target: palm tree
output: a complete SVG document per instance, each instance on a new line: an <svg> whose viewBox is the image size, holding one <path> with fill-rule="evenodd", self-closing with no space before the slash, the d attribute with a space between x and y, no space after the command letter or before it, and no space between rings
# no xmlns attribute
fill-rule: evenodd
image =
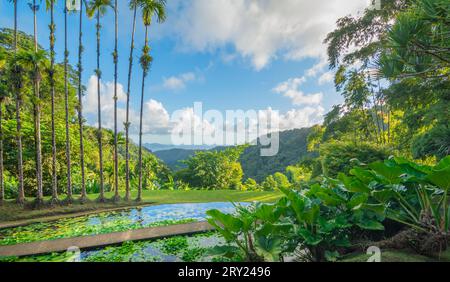
<svg viewBox="0 0 450 282"><path fill-rule="evenodd" d="M88 11L88 15L91 19L95 14L97 23L96 26L97 48L97 69L95 70L97 77L97 86L98 108L98 131L97 133L99 149L99 161L100 183L100 195L98 201L105 202L104 191L103 159L102 133L101 107L100 81L101 80L100 59L100 32L101 28L100 21L101 16L106 13L106 8L111 6L111 0L92 0L89 5Z"/></svg>
<svg viewBox="0 0 450 282"><path fill-rule="evenodd" d="M83 51L82 38L82 30L83 8L84 0L80 2L79 28L78 65L78 121L79 125L80 147L80 157L81 179L81 192L80 203L86 203L87 199L85 180L85 174L84 153L83 130L83 125L84 121L82 111L82 98L83 94L82 77L82 70L83 72L82 63L82 55Z"/></svg>
<svg viewBox="0 0 450 282"><path fill-rule="evenodd" d="M139 161L138 159L139 172L138 195L136 201L142 201L142 127L144 95L145 83L145 79L148 73L153 59L149 54L150 50L148 43L148 29L152 22L152 17L156 14L158 23L161 23L165 21L166 17L165 8L166 4L166 0L141 0L140 4L142 11L142 17L145 28L145 42L142 55L140 61L143 72L141 89L140 114L139 137Z"/></svg>
<svg viewBox="0 0 450 282"><path fill-rule="evenodd" d="M66 203L70 205L73 201L72 194L71 166L70 146L70 136L69 113L69 105L68 82L68 60L69 54L68 50L67 29L67 16L68 10L65 4L64 6L64 37L65 45L64 43L65 48L64 55L64 80L65 102L65 109L66 141L66 152L67 174L67 194Z"/></svg>
<svg viewBox="0 0 450 282"><path fill-rule="evenodd" d="M54 8L55 0L46 0L47 11L50 10L51 24L50 22L49 28L50 34L49 38L50 42L50 62L49 77L50 81L51 103L51 125L52 147L52 194L51 203L52 205L60 203L59 202L57 187L57 181L56 158L56 147L55 124L55 80L54 76L55 72L55 53L54 49L55 43L55 30L56 26L54 20Z"/></svg>
<svg viewBox="0 0 450 282"><path fill-rule="evenodd" d="M47 53L43 50L38 50L36 51L20 51L17 56L18 60L24 68L26 70L29 72L33 82L33 88L35 103L34 102L35 109L34 113L35 117L35 129L36 155L36 162L38 187L36 198L36 206L39 207L43 204L42 174L41 153L40 116L40 99L39 92L40 82L42 78L42 70L46 69L47 57L46 59Z"/></svg>
<svg viewBox="0 0 450 282"><path fill-rule="evenodd" d="M38 49L37 36L37 18L36 14L39 9L39 5L36 4L36 0L33 0L33 2L28 4L33 12L34 28L34 56L29 53L24 53L22 60L24 64L30 67L34 68L31 73L33 79L34 103L35 136L36 158L37 189L36 204L37 208L43 204L43 194L42 171L42 162L41 141L40 118L41 113L40 106L40 82L42 78L40 69L42 61L45 57Z"/></svg>
<svg viewBox="0 0 450 282"><path fill-rule="evenodd" d="M118 11L117 0L115 0L114 4L115 24L115 45L113 55L114 65L114 187L115 193L113 201L117 203L120 199L118 185L118 146L117 141L118 143L117 117L117 87L118 65L118 51L117 47L118 43Z"/></svg>
<svg viewBox="0 0 450 282"><path fill-rule="evenodd" d="M136 18L137 14L138 0L131 0L129 5L132 10L133 8L133 21L131 39L130 50L129 63L128 76L127 91L126 114L126 120L124 125L125 127L125 135L126 140L125 147L125 156L126 160L125 163L126 187L126 191L125 200L129 202L130 196L130 181L129 150L129 128L130 124L129 119L130 90L131 85L131 81L133 61L134 44L134 40L136 25Z"/></svg>
<svg viewBox="0 0 450 282"><path fill-rule="evenodd" d="M16 139L18 150L18 190L18 195L16 201L19 205L23 205L25 202L24 188L23 173L23 153L21 133L21 117L20 113L21 101L21 71L20 67L17 63L17 59L16 57L18 49L17 24L17 4L18 0L10 0L10 2L13 2L14 8L14 46L13 44L14 52L14 58L11 65L12 77L12 88L15 93L16 111Z"/></svg>
<svg viewBox="0 0 450 282"><path fill-rule="evenodd" d="M3 176L3 130L2 126L3 112L3 106L5 99L7 99L8 92L7 87L7 82L4 78L5 76L6 54L3 49L0 49L0 78L1 76L0 83L0 206L2 205L5 199L5 194Z"/></svg>

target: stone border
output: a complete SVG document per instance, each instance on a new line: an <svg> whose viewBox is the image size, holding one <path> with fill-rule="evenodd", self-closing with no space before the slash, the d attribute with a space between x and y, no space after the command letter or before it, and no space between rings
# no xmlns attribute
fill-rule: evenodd
<svg viewBox="0 0 450 282"><path fill-rule="evenodd" d="M180 235L188 235L215 230L207 221L201 222L155 227L104 234L52 240L19 244L13 245L0 246L0 256L18 256L16 257L67 251L66 250L71 247L77 247L80 249L88 249L118 244L129 241L138 241L156 239Z"/></svg>

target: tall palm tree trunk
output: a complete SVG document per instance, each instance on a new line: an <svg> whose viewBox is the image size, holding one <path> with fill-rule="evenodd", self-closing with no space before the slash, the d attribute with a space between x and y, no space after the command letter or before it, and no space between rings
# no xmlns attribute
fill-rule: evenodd
<svg viewBox="0 0 450 282"><path fill-rule="evenodd" d="M0 100L0 206L4 204L3 203L5 199L5 192L4 187L3 170L3 130L2 126L3 112L2 106L3 108L3 102L4 101Z"/></svg>
<svg viewBox="0 0 450 282"><path fill-rule="evenodd" d="M42 172L42 161L41 142L40 119L40 75L37 66L35 66L34 81L34 85L35 107L35 131L36 153L36 165L37 181L37 185L36 206L38 207L43 204L43 195ZM34 51L36 52L38 51L37 36L37 14L36 16L37 9L36 0L33 0L33 5L34 29Z"/></svg>
<svg viewBox="0 0 450 282"><path fill-rule="evenodd" d="M120 200L119 192L118 161L118 139L117 116L117 93L118 59L118 13L117 0L115 0L114 8L115 20L115 48L113 53L114 67L114 188L115 192L114 201L116 202Z"/></svg>
<svg viewBox="0 0 450 282"><path fill-rule="evenodd" d="M54 66L55 62L55 53L54 49L55 43L55 34L54 11L54 0L51 0L50 5L51 20L50 27L50 60L51 62L49 75L50 77L51 106L51 118L52 152L52 195L51 204L57 204L59 203L57 187L57 178L56 147L55 124L55 81L54 76L55 70Z"/></svg>
<svg viewBox="0 0 450 282"><path fill-rule="evenodd" d="M87 200L86 188L85 183L85 172L84 153L83 130L83 124L84 122L82 112L83 107L82 106L82 96L83 92L82 83L82 70L83 72L82 63L82 55L83 51L82 38L82 29L83 7L83 2L85 1L80 1L80 7L79 30L79 35L78 70L78 103L79 101L78 110L78 121L79 125L80 145L80 156L81 178L81 193L80 202L84 204Z"/></svg>
<svg viewBox="0 0 450 282"><path fill-rule="evenodd" d="M105 201L104 192L103 166L103 156L102 135L102 131L101 108L101 103L100 82L101 78L100 63L100 27L101 29L100 20L100 10L97 10L97 30L96 34L97 38L97 67L96 71L97 77L97 87L98 109L98 134L97 132L99 151L99 156L100 190L100 195L98 201L103 202Z"/></svg>
<svg viewBox="0 0 450 282"><path fill-rule="evenodd" d="M73 202L71 173L71 167L70 144L70 135L69 112L69 106L68 83L68 57L69 55L68 50L67 27L67 15L68 11L66 6L64 9L64 37L65 41L64 62L64 80L65 102L65 119L66 131L65 129L66 137L66 153L67 175L67 194L66 203L70 204Z"/></svg>
<svg viewBox="0 0 450 282"><path fill-rule="evenodd" d="M18 160L18 195L16 201L18 204L23 205L25 202L24 188L23 173L23 153L21 133L21 116L20 112L21 108L21 93L20 86L18 83L14 85L14 90L16 93L16 128L17 134ZM14 54L16 55L18 50L17 37L17 1L19 0L14 0ZM16 65L15 68L15 75L18 75L18 70ZM15 78L16 81L20 80L19 76Z"/></svg>
<svg viewBox="0 0 450 282"><path fill-rule="evenodd" d="M125 200L129 202L130 196L130 182L129 151L129 129L130 125L129 118L130 93L133 60L134 42L135 31L136 27L137 5L134 6L133 22L130 51L129 61L128 78L127 91L126 114L125 130L126 132L125 148L126 152L125 151L126 159L126 191Z"/></svg>
<svg viewBox="0 0 450 282"><path fill-rule="evenodd" d="M140 202L141 200L142 202L142 142L143 114L144 95L145 83L145 79L147 75L148 71L148 66L144 66L143 69L142 85L141 89L140 114L139 137L139 148L138 165L139 169L138 188L138 195L136 201ZM145 35L144 56L148 54L148 27L146 24L145 31Z"/></svg>

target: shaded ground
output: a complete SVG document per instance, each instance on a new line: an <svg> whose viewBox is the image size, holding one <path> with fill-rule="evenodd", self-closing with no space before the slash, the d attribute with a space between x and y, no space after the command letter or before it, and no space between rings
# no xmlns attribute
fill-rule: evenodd
<svg viewBox="0 0 450 282"><path fill-rule="evenodd" d="M450 250L444 251L446 252L441 253L440 257L433 257L435 258L419 255L415 253L411 250L382 250L381 255L381 262L440 262L438 261L446 262L450 262ZM363 254L353 254L349 255L341 260L343 262L367 262L367 261L371 255Z"/></svg>
<svg viewBox="0 0 450 282"><path fill-rule="evenodd" d="M158 191L143 191L143 201L140 205L160 204L185 203L228 202L226 201L239 202L251 202L255 201L264 202L271 202L275 201L281 197L281 192L267 192L239 191L226 190L206 191L202 190L184 191L176 191L160 190ZM91 202L82 205L78 204L74 204L70 206L59 206L52 208L38 210L24 209L18 206L12 201L6 203L0 207L0 225L5 222L25 220L24 224L32 223L38 219L38 221L54 220L65 216L82 215L97 212L138 206L134 201L126 202L122 201L118 203L98 203L94 201L99 197L96 193L88 195ZM111 198L114 193L107 193L106 196ZM136 192L132 192L132 197L136 197Z"/></svg>

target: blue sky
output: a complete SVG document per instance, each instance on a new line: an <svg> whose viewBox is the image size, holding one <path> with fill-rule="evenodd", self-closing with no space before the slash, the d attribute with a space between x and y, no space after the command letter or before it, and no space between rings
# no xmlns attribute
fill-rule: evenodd
<svg viewBox="0 0 450 282"><path fill-rule="evenodd" d="M222 111L238 109L249 110L277 110L282 124L280 130L309 126L320 121L322 116L335 104L341 102L341 97L334 90L332 75L326 64L326 48L322 42L327 33L333 30L334 24L339 17L359 11L367 5L367 0L348 0L344 8L341 0L320 0L316 1L298 0L213 0L168 0L168 21L162 25L154 24L150 31L150 39L154 61L150 74L146 83L145 96L146 103L144 128L146 142L170 143L170 132L174 122L169 119L173 112L179 110L189 111L195 102L202 102L204 110L211 109ZM112 127L112 100L113 64L111 55L114 45L114 15L112 9L101 19L103 24L101 59L104 127ZM95 94L96 82L93 76L95 67L95 22L85 17L83 30L85 47L83 83L88 87L85 99L85 110L89 125L96 125L95 111L96 107ZM124 0L119 0L119 83L123 86L119 90L126 88L132 15ZM137 125L141 77L141 71L138 65L138 57L143 44L143 25L138 17L136 39L135 62L132 84L132 124ZM76 66L78 37L78 13L69 16L69 35L70 63ZM56 45L57 59L61 62L63 54L63 5L61 0L56 4ZM33 30L33 16L25 0L19 1L19 29L31 34ZM38 17L38 41L44 48L48 48L48 33L49 15L42 4ZM0 5L0 27L13 27L13 11L11 2L1 0ZM125 95L120 91L119 114L122 118Z"/></svg>

